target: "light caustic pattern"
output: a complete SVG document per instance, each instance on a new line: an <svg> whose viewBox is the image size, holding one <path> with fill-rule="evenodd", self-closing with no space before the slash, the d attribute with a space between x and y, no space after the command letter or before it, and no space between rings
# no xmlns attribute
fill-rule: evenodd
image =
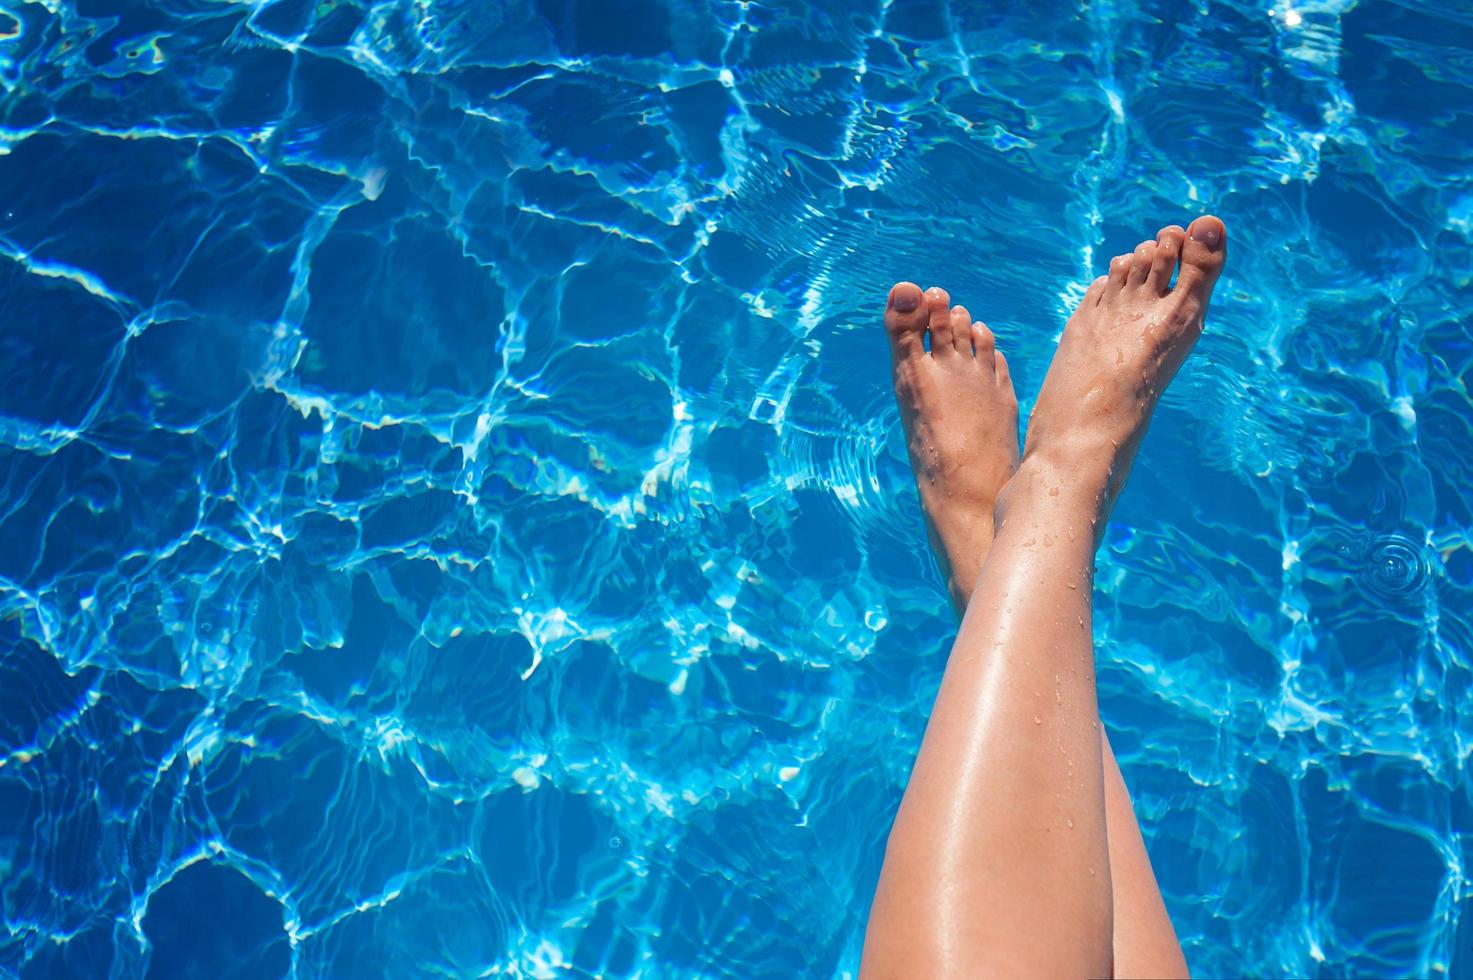
<svg viewBox="0 0 1473 980"><path fill-rule="evenodd" d="M742 977L853 974L879 858L954 628L925 541L890 396L877 307L894 279L943 284L995 329L1029 401L1068 309L1111 255L1210 208L1228 221L1233 251L1206 337L1164 402L1100 556L1097 632L1104 710L1191 965L1203 976L1473 974L1466 870L1470 696L1473 201L1468 8L1460 2L732 2L725 0L130 1L44 0L0 10L0 973L40 976L696 975Z"/></svg>

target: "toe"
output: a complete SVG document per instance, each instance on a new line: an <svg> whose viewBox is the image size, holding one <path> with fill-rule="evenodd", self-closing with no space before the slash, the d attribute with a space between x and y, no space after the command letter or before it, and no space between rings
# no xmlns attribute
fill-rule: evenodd
<svg viewBox="0 0 1473 980"><path fill-rule="evenodd" d="M1153 241L1147 241L1139 244L1131 257L1131 263L1127 277L1127 284L1133 287L1138 287L1145 283L1153 263L1157 244Z"/></svg>
<svg viewBox="0 0 1473 980"><path fill-rule="evenodd" d="M1106 294L1118 293L1126 283L1131 264L1132 254L1118 255L1111 260L1106 288Z"/></svg>
<svg viewBox="0 0 1473 980"><path fill-rule="evenodd" d="M1008 417L1011 434L1012 466L1015 470L1019 463L1019 447L1017 436L1018 405L1008 362L1001 351L994 351L993 356L996 381L1004 395L1009 409Z"/></svg>
<svg viewBox="0 0 1473 980"><path fill-rule="evenodd" d="M889 294L884 319L887 335L890 341L892 356L899 358L924 354L924 333L928 318L928 313L920 287L910 282L901 282L893 286Z"/></svg>
<svg viewBox="0 0 1473 980"><path fill-rule="evenodd" d="M989 328L981 321L971 324L970 331L970 343L975 356L984 366L990 366L993 360L992 356L995 350L995 338Z"/></svg>
<svg viewBox="0 0 1473 980"><path fill-rule="evenodd" d="M1108 276L1101 276L1094 279L1087 289L1081 305L1096 305L1104 294L1106 286L1108 282Z"/></svg>
<svg viewBox="0 0 1473 980"><path fill-rule="evenodd" d="M971 318L965 306L955 306L950 310L952 339L956 352L971 357L973 353L973 348L970 330Z"/></svg>
<svg viewBox="0 0 1473 980"><path fill-rule="evenodd" d="M950 355L955 353L954 343L951 331L951 319L949 297L946 291L938 287L932 287L926 290L925 298L928 315L928 327L930 334L930 351L933 357Z"/></svg>
<svg viewBox="0 0 1473 980"><path fill-rule="evenodd" d="M1221 220L1212 215L1198 217L1189 227L1182 247L1181 266L1176 289L1185 291L1198 299L1205 305L1224 264L1227 243L1225 226Z"/></svg>
<svg viewBox="0 0 1473 980"><path fill-rule="evenodd" d="M1182 248L1186 233L1180 226L1171 225L1162 229L1158 234L1155 255L1147 281L1148 286L1163 295L1169 288Z"/></svg>

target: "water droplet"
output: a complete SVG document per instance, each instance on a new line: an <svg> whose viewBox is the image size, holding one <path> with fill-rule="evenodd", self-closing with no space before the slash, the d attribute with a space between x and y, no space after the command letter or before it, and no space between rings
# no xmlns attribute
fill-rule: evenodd
<svg viewBox="0 0 1473 980"><path fill-rule="evenodd" d="M1033 718L1033 723L1036 725L1041 725L1042 721L1041 717L1036 714Z"/></svg>
<svg viewBox="0 0 1473 980"><path fill-rule="evenodd" d="M1023 543L1024 547L1032 547L1036 542L1037 538L1029 538Z"/></svg>
<svg viewBox="0 0 1473 980"><path fill-rule="evenodd" d="M1052 535L1045 534L1044 539L1044 543L1046 547L1052 546L1055 540Z"/></svg>
<svg viewBox="0 0 1473 980"><path fill-rule="evenodd" d="M1066 818L1066 826L1070 829L1074 828L1074 823L1072 818Z"/></svg>
<svg viewBox="0 0 1473 980"><path fill-rule="evenodd" d="M1067 583L1067 587L1071 590L1077 590L1078 587L1076 583L1071 582Z"/></svg>

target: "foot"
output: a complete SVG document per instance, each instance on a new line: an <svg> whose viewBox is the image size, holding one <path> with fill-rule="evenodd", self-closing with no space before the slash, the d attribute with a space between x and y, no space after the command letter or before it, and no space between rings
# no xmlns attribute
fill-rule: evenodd
<svg viewBox="0 0 1473 980"><path fill-rule="evenodd" d="M1101 525L1118 495L1158 399L1192 349L1203 328L1209 300L1226 258L1226 229L1213 215L1196 218L1188 232L1174 225L1162 229L1155 240L1141 243L1132 254L1118 256L1111 261L1109 274L1095 280L1067 324L1029 422L1025 460L1039 458L1050 469L1051 493L1062 483L1085 487L1096 495Z"/></svg>
<svg viewBox="0 0 1473 980"><path fill-rule="evenodd" d="M894 388L930 539L956 609L963 610L993 537L993 510L998 493L1018 466L1017 403L1007 364L988 327L972 320L964 306L951 307L946 291L934 287L923 293L914 283L901 282L891 289L884 318L892 356ZM925 335L930 334L930 351L925 348Z"/></svg>

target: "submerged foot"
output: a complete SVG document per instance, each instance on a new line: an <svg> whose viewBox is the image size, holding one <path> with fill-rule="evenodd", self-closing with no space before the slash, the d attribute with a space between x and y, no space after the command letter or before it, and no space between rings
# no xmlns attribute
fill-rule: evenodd
<svg viewBox="0 0 1473 980"><path fill-rule="evenodd" d="M963 610L993 537L993 510L996 496L1018 465L1017 403L1005 358L995 350L993 333L980 322L974 323L965 307L951 307L946 291L934 287L923 293L914 283L902 282L891 289L884 319L891 350L895 393L931 542L957 610ZM930 351L924 344L929 333Z"/></svg>
<svg viewBox="0 0 1473 980"><path fill-rule="evenodd" d="M1188 232L1175 225L1162 229L1155 240L1141 243L1133 253L1113 258L1108 275L1095 280L1067 324L1029 422L1025 458L1042 457L1069 482L1089 487L1099 496L1100 517L1107 515L1123 484L1158 399L1192 349L1203 328L1208 303L1226 257L1226 229L1213 215L1196 218Z"/></svg>

